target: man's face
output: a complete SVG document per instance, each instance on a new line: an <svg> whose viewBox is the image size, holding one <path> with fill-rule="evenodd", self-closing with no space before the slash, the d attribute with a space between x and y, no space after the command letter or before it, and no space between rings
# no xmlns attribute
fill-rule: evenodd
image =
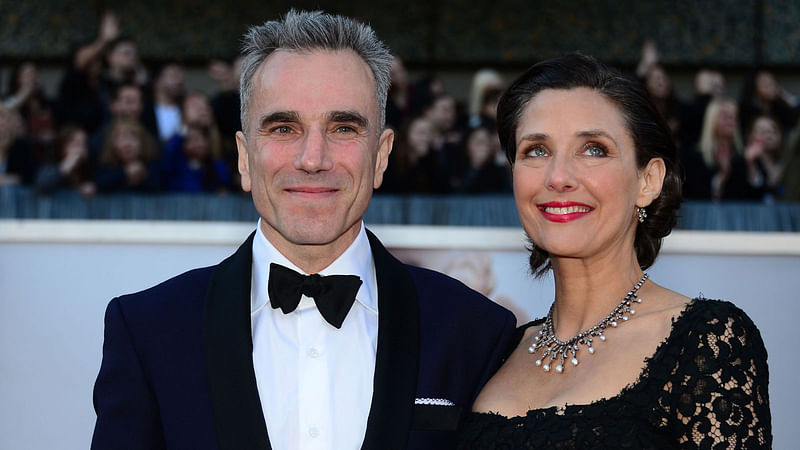
<svg viewBox="0 0 800 450"><path fill-rule="evenodd" d="M254 74L252 97L245 128L249 134L236 133L243 190L252 192L254 203L262 219L262 230L273 245L293 262L312 252L329 263L345 250L360 231L360 223L374 189L380 186L393 140L393 131L379 129L374 77L366 63L352 51L316 51L309 53L296 53L279 50L270 55Z"/></svg>
<svg viewBox="0 0 800 450"><path fill-rule="evenodd" d="M124 72L130 72L135 70L138 64L138 52L136 44L132 41L120 41L111 51L108 58L108 62L112 69Z"/></svg>
<svg viewBox="0 0 800 450"><path fill-rule="evenodd" d="M202 94L191 94L185 97L182 110L183 116L182 118L185 123L192 126L209 127L213 121L213 112L207 97Z"/></svg>
<svg viewBox="0 0 800 450"><path fill-rule="evenodd" d="M182 66L175 64L170 64L164 68L156 82L163 91L169 96L173 98L177 98L183 94L184 88L185 75Z"/></svg>
<svg viewBox="0 0 800 450"><path fill-rule="evenodd" d="M141 93L137 87L131 86L126 86L121 88L116 98L111 105L112 114L118 118L124 118L133 120L137 120L140 118L143 108Z"/></svg>

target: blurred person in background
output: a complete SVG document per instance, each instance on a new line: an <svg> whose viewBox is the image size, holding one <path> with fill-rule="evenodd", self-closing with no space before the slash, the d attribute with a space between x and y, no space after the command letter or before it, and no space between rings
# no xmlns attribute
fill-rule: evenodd
<svg viewBox="0 0 800 450"><path fill-rule="evenodd" d="M133 38L119 33L120 24L117 24L116 36L105 45L104 66L100 75L100 88L104 99L107 103L111 93L118 85L126 83L135 83L145 87L150 80L146 69L140 59L138 45Z"/></svg>
<svg viewBox="0 0 800 450"><path fill-rule="evenodd" d="M727 200L753 200L761 198L762 190L755 177L752 162L748 163L744 157L744 144L738 127L737 104L732 100L723 98L711 102L706 109L700 139L696 146L686 147L681 151L681 161L685 175L684 194L686 198L697 199L709 199L714 201Z"/></svg>
<svg viewBox="0 0 800 450"><path fill-rule="evenodd" d="M98 190L102 192L152 192L160 189L161 183L161 173L159 165L159 151L149 132L137 121L122 119L118 119L111 125L105 145L98 162L95 179Z"/></svg>
<svg viewBox="0 0 800 450"><path fill-rule="evenodd" d="M469 101L468 122L470 127L477 127L488 122L493 124L496 120L496 109L499 98L504 86L504 82L500 74L496 71L492 69L481 69L474 74L472 79L469 96Z"/></svg>
<svg viewBox="0 0 800 450"><path fill-rule="evenodd" d="M93 162L96 162L105 144L110 128L114 122L121 119L124 120L136 121L143 125L142 119L144 107L143 93L141 87L135 83L124 83L115 87L111 94L111 99L109 107L110 116L98 130L90 136L90 156ZM155 130L148 130L154 139L155 137Z"/></svg>
<svg viewBox="0 0 800 450"><path fill-rule="evenodd" d="M164 176L165 189L175 192L196 193L206 192L211 193L224 193L230 191L232 184L232 179L230 169L221 157L221 149L220 136L216 129L209 126L193 125L187 125L184 134L179 141L181 145L176 149L170 149L167 156L171 159L163 161L166 165Z"/></svg>
<svg viewBox="0 0 800 450"><path fill-rule="evenodd" d="M748 77L742 86L739 102L739 125L743 133L750 129L755 118L762 115L772 116L779 126L784 139L796 127L798 116L797 99L791 94L780 86L772 73L766 70L762 69L756 71Z"/></svg>
<svg viewBox="0 0 800 450"><path fill-rule="evenodd" d="M417 117L399 130L395 144L389 158L389 163L385 173L383 182L377 193L420 194L441 194L449 191L449 180L447 176L448 170L442 166L433 149L433 142L435 133L434 126L431 121L423 117Z"/></svg>
<svg viewBox="0 0 800 450"><path fill-rule="evenodd" d="M412 87L408 72L403 61L399 56L395 55L390 70L391 84L387 99L386 112L386 122L388 127L398 130L403 123L408 119L411 111L411 95Z"/></svg>
<svg viewBox="0 0 800 450"><path fill-rule="evenodd" d="M4 101L5 107L18 111L23 122L24 132L33 148L39 158L43 157L49 150L55 138L55 120L52 101L48 98L42 87L37 66L31 61L24 61L12 69L8 90L10 94Z"/></svg>
<svg viewBox="0 0 800 450"><path fill-rule="evenodd" d="M678 141L681 147L688 147L699 141L706 112L706 108L712 100L717 100L722 99L725 95L725 79L723 74L719 71L707 68L702 68L695 74L694 81L694 95L690 102L686 104L686 108L684 118L681 122Z"/></svg>
<svg viewBox="0 0 800 450"><path fill-rule="evenodd" d="M781 159L781 179L780 183L781 189L781 200L800 202L800 129L795 129L795 131L786 139L787 143Z"/></svg>
<svg viewBox="0 0 800 450"><path fill-rule="evenodd" d="M784 138L779 124L774 117L767 115L761 115L754 118L748 131L747 144L744 153L744 157L747 163L753 185L762 188L767 202L783 195L783 189L782 180L786 158L784 147Z"/></svg>
<svg viewBox="0 0 800 450"><path fill-rule="evenodd" d="M236 132L241 130L240 115L239 81L243 56L238 55L230 61L219 59L215 59L209 62L207 70L210 78L217 82L217 91L211 98L210 103L221 134L225 137L230 137L232 143ZM231 151L235 153L235 144Z"/></svg>
<svg viewBox="0 0 800 450"><path fill-rule="evenodd" d="M166 190L184 192L225 192L231 188L232 181L231 170L222 157L221 135L216 124L208 97L201 92L191 92L184 97L182 105L183 122L180 131L171 138L164 146L163 159L163 183Z"/></svg>
<svg viewBox="0 0 800 450"><path fill-rule="evenodd" d="M455 193L468 194L511 193L511 182L509 168L504 164L498 164L497 148L493 143L497 138L495 129L483 125L471 129L467 136L465 147L465 154L467 161L466 169L459 178Z"/></svg>
<svg viewBox="0 0 800 450"><path fill-rule="evenodd" d="M238 54L231 62L220 59L213 60L209 63L208 70L209 76L217 82L218 88L216 93L211 99L211 104L213 115L218 127L222 145L221 152L222 158L230 168L235 168L237 164L237 154L235 140L235 133L241 130L240 114L241 104L238 90L239 86L243 56ZM235 188L240 186L239 173L232 173Z"/></svg>
<svg viewBox="0 0 800 450"><path fill-rule="evenodd" d="M36 178L36 188L39 193L49 194L61 189L70 189L74 190L84 197L91 197L96 193L97 188L94 182L93 168L89 156L89 140L85 130L75 125L66 125L60 129L51 161L39 168Z"/></svg>
<svg viewBox="0 0 800 450"><path fill-rule="evenodd" d="M462 171L463 167L458 166L463 152L465 137L464 124L459 113L458 105L453 97L444 93L434 99L430 105L424 110L423 117L429 121L433 128L433 134L431 147L432 151L431 157L435 158L440 174L436 177L445 181L447 187L439 188L433 188L434 192L448 193L455 187L457 177Z"/></svg>
<svg viewBox="0 0 800 450"><path fill-rule="evenodd" d="M181 107L185 91L185 72L183 66L176 62L169 62L159 67L154 73L152 89L152 98L147 100L143 120L150 128L156 129L159 142L159 145L163 145L174 135L179 132L182 123L181 112Z"/></svg>
<svg viewBox="0 0 800 450"><path fill-rule="evenodd" d="M464 138L463 133L458 126L458 113L457 104L454 98L446 93L433 100L429 106L425 108L423 116L430 122L433 127L433 147L436 152L442 152L439 157L445 162L448 149L462 144Z"/></svg>
<svg viewBox="0 0 800 450"><path fill-rule="evenodd" d="M682 122L686 120L687 107L678 97L673 87L669 76L664 67L659 64L659 56L657 48L653 41L645 41L642 50L642 56L636 70L637 77L641 79L651 100L666 120L673 134L673 138L678 142Z"/></svg>
<svg viewBox="0 0 800 450"><path fill-rule="evenodd" d="M438 98L446 94L442 80L436 76L429 74L418 79L411 83L410 103L408 109L408 117L413 118L423 115L426 109ZM397 126L402 126L402 123Z"/></svg>
<svg viewBox="0 0 800 450"><path fill-rule="evenodd" d="M4 106L0 105L0 186L14 184L31 184L34 180L38 163L38 159L24 135L24 127L23 122L17 111L9 109Z"/></svg>
<svg viewBox="0 0 800 450"><path fill-rule="evenodd" d="M67 63L67 67L59 83L58 98L56 105L56 115L60 124L78 124L91 136L100 128L107 119L108 113L107 99L101 85L101 78L104 56L108 48L119 36L120 32L118 19L112 11L106 11L101 16L98 28L98 36L92 41L72 46Z"/></svg>

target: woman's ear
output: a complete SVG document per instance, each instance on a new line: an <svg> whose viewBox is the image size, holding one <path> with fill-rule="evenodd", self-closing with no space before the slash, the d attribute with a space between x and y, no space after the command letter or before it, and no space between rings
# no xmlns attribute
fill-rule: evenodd
<svg viewBox="0 0 800 450"><path fill-rule="evenodd" d="M637 199L636 206L641 207L645 207L649 205L659 196L662 189L666 171L665 163L662 158L652 158L645 167L640 171L639 188L639 194Z"/></svg>

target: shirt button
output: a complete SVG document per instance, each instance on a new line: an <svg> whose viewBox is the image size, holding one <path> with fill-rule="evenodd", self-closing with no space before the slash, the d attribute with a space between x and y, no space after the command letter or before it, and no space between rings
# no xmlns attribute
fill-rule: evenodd
<svg viewBox="0 0 800 450"><path fill-rule="evenodd" d="M320 355L320 353L318 349L314 347L312 347L307 350L307 355L312 358L318 358Z"/></svg>
<svg viewBox="0 0 800 450"><path fill-rule="evenodd" d="M317 427L312 427L309 429L309 433L310 437L315 438L319 437L320 433Z"/></svg>

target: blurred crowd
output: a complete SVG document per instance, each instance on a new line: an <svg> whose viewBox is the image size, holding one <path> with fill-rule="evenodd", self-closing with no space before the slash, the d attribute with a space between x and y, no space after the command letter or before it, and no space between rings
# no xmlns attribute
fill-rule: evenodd
<svg viewBox="0 0 800 450"><path fill-rule="evenodd" d="M43 195L62 189L72 189L87 197L100 193L127 192L139 193L164 192L225 192L238 191L234 134L239 128L239 107L238 86L240 59L214 60L209 63L208 72L218 85L217 93L211 97L201 92L187 91L185 83L185 67L177 60L147 69L140 59L136 40L121 33L119 21L112 12L102 15L96 40L74 47L59 83L57 98L49 98L42 89L37 66L33 61L24 61L13 68L0 109L0 184L17 183L32 185Z"/></svg>
<svg viewBox="0 0 800 450"><path fill-rule="evenodd" d="M234 134L240 129L238 91L240 58L210 60L206 72L218 84L214 96L186 89L184 65L176 61L146 68L140 59L136 40L122 34L119 22L113 12L102 15L95 40L74 47L59 82L57 97L49 98L42 88L36 63L28 60L14 66L0 105L0 185L12 183L31 185L41 194L72 189L87 197L100 193L204 192L209 193L240 192ZM693 98L678 97L653 43L645 43L636 74L672 129L685 178L684 196L691 199L769 201L776 199L800 200L800 100L779 85L773 73L757 69L745 82L738 99L725 97L725 76L719 71L701 68L695 77ZM395 130L395 145L380 194L471 194L511 192L510 169L496 136L496 105L507 82L497 71L485 69L475 72L466 104L457 101L434 75L412 80L399 57L392 66L392 83L386 108L387 125Z"/></svg>
<svg viewBox="0 0 800 450"><path fill-rule="evenodd" d="M647 92L671 128L679 151L679 160L684 176L684 197L691 199L770 201L775 199L800 200L800 129L797 125L800 114L800 99L780 86L772 72L758 68L748 75L741 87L739 98L735 99L725 96L725 75L716 70L700 69L694 77L694 96L689 99L682 99L676 94L666 70L659 63L658 51L654 43L648 42L643 46L641 59L635 73L645 85Z"/></svg>

